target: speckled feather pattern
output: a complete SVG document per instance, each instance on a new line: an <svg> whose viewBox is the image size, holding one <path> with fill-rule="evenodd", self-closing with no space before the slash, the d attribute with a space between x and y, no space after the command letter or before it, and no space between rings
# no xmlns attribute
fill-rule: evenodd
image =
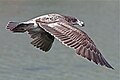
<svg viewBox="0 0 120 80"><path fill-rule="evenodd" d="M87 58L90 62L91 60L97 64L99 64L106 67L114 69L105 59L98 49L97 48L95 44L87 34L83 31L75 27L75 25L77 25L84 26L83 21L79 20L76 18L70 16L66 16L58 14L46 14L48 15L43 15L28 21L24 22L22 22L16 25L16 23L12 22L9 23L7 27L7 29L9 29L14 32L28 32L33 40L31 43L33 45L37 48L39 48L44 51L46 52L50 50L52 46L53 41L54 43L54 38L55 38L61 42L62 42L62 44L68 47L73 48L78 56L80 55L85 58ZM29 25L30 24L32 25Z"/></svg>

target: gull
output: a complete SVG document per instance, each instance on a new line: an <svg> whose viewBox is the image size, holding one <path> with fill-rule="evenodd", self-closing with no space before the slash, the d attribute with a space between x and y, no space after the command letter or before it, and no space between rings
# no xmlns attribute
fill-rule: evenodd
<svg viewBox="0 0 120 80"><path fill-rule="evenodd" d="M94 63L99 64L102 66L105 66L109 68L114 69L105 59L101 53L96 47L95 43L91 39L85 32L75 26L78 25L81 27L85 26L84 22L81 20L80 20L77 18L69 16L63 15L56 13L51 13L49 14L41 15L41 16L31 19L27 21L21 22L16 22L12 21L8 22L7 29L8 29L14 33L22 33L26 32L30 35L33 40L31 43L33 45L41 50L46 52L50 50L55 39L59 40L62 44L66 46L74 49L76 54L79 56L81 56L88 59L89 61L93 61Z"/></svg>

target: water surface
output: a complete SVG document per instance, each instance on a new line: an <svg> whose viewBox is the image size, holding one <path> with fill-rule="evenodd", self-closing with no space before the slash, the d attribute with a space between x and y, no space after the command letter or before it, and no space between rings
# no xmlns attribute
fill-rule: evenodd
<svg viewBox="0 0 120 80"><path fill-rule="evenodd" d="M119 63L120 65L119 58L119 43L118 39L119 23L119 8L118 1L103 0L102 1L98 0L92 1L94 0L40 0L0 0L0 80L89 80L120 80L119 77ZM96 65L92 62L90 62L85 59L81 57L76 56L74 51L62 45L59 41L55 40L52 49L48 52L46 54L38 49L34 48L30 43L31 39L30 38L27 34L13 34L9 31L5 29L7 22L12 20L15 21L24 21L32 18L36 16L48 13L52 13L50 12L55 12L67 15L69 15L77 17L85 21L86 25L84 28L80 28L83 30L94 40L97 46L105 57L111 64L115 69L116 70L107 69L107 68Z"/></svg>

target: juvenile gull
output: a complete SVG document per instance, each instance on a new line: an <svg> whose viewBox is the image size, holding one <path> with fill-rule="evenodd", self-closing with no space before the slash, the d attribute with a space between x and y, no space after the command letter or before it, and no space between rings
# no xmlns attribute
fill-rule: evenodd
<svg viewBox="0 0 120 80"><path fill-rule="evenodd" d="M9 22L6 28L15 33L17 32L21 33L28 32L33 40L31 43L31 44L40 49L46 52L50 50L53 42L54 42L54 38L55 38L61 42L63 43L61 44L68 46L66 47L70 47L74 49L77 55L82 55L80 56L87 58L90 62L91 60L97 64L99 64L106 67L114 69L105 59L100 52L96 47L96 45L94 43L86 33L74 26L77 25L78 25L82 27L84 26L84 22L83 21L78 19L74 17L62 15L60 14L56 14L56 13L54 14L49 14L43 15L27 21L23 22Z"/></svg>

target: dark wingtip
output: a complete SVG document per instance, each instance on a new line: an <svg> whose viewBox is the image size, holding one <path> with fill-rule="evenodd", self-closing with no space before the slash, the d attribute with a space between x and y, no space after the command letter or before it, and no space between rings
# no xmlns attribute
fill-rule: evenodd
<svg viewBox="0 0 120 80"><path fill-rule="evenodd" d="M108 63L102 55L101 57L102 61L106 67L110 68L114 70L115 70L109 63L109 61Z"/></svg>
<svg viewBox="0 0 120 80"><path fill-rule="evenodd" d="M106 66L105 64L106 67L110 69L114 70L116 69L111 66L112 65Z"/></svg>
<svg viewBox="0 0 120 80"><path fill-rule="evenodd" d="M114 68L108 63L106 66L105 64L105 66L114 70L116 69Z"/></svg>
<svg viewBox="0 0 120 80"><path fill-rule="evenodd" d="M115 70L115 68L111 67L110 68L114 70Z"/></svg>

